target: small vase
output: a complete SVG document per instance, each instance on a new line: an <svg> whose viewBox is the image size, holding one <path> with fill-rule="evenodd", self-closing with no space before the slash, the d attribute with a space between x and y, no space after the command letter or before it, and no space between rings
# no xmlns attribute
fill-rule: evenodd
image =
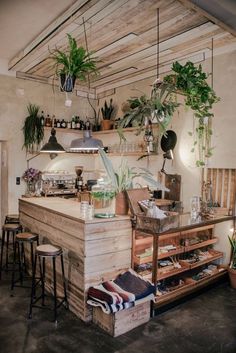
<svg viewBox="0 0 236 353"><path fill-rule="evenodd" d="M27 189L26 194L29 195L34 195L35 191L35 182L27 182Z"/></svg>

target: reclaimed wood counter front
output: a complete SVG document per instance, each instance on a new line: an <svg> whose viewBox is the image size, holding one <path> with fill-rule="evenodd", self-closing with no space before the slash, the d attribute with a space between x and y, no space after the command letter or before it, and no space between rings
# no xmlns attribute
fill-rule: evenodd
<svg viewBox="0 0 236 353"><path fill-rule="evenodd" d="M129 216L119 216L109 219L101 219L85 220L80 217L80 206L78 202L66 199L54 198L20 198L19 203L20 222L23 226L33 232L39 234L41 243L50 243L61 246L63 248L65 264L65 271L68 284L68 295L71 312L72 311L84 321L91 321L91 312L86 304L86 294L89 287L97 284L105 280L112 279L120 272L131 267L131 258L132 226ZM46 272L46 280L50 289L51 269ZM62 293L62 285L60 279L58 285L59 294ZM56 269L60 272L60 266ZM59 272L58 279L61 277Z"/></svg>

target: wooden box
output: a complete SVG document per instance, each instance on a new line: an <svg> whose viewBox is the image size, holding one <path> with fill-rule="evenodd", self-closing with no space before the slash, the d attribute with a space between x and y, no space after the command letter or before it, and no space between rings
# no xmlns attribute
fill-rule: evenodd
<svg viewBox="0 0 236 353"><path fill-rule="evenodd" d="M148 217L141 213L136 215L136 229L144 231L152 234L165 232L171 229L178 228L179 226L179 213L175 212L166 212L167 216L166 218L160 219L156 218Z"/></svg>
<svg viewBox="0 0 236 353"><path fill-rule="evenodd" d="M125 333L149 321L150 317L150 301L149 301L139 304L131 308L123 310L113 314L105 314L101 308L93 307L93 322L96 324L109 334L114 337L116 337Z"/></svg>

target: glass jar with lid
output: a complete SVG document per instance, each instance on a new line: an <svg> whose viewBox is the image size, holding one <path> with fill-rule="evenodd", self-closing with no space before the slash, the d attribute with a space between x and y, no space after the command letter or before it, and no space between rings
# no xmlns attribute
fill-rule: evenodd
<svg viewBox="0 0 236 353"><path fill-rule="evenodd" d="M93 185L91 191L91 195L92 201L94 208L94 216L98 218L110 218L115 217L115 191L110 182L103 179L98 179L97 184Z"/></svg>

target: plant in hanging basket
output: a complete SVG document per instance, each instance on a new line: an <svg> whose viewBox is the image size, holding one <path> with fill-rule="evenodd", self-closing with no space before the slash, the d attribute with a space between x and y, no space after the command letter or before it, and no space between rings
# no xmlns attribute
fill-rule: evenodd
<svg viewBox="0 0 236 353"><path fill-rule="evenodd" d="M163 134L166 130L171 121L173 114L180 104L176 101L175 90L175 86L169 83L161 82L153 85L150 98L143 94L141 97L135 97L128 100L129 105L130 109L119 122L118 127L118 132L121 138L125 139L123 132L123 128L130 126L130 124L133 126L137 126L138 128L136 135L138 135L145 129L148 124L155 122L160 126L159 134Z"/></svg>
<svg viewBox="0 0 236 353"><path fill-rule="evenodd" d="M191 62L189 61L184 65L182 65L178 62L173 63L172 68L174 73L164 77L164 81L173 85L178 93L185 95L185 105L193 110L196 123L195 131L189 135L195 135L194 145L191 152L195 152L197 146L199 155L196 164L199 167L204 166L206 158L209 158L212 154L211 140L212 130L210 124L210 120L214 115L211 110L212 110L213 104L219 101L219 97L217 97L214 91L207 82L209 75L202 71L202 65L196 66Z"/></svg>
<svg viewBox="0 0 236 353"><path fill-rule="evenodd" d="M56 48L52 53L51 57L55 63L55 70L56 74L60 79L61 91L71 92L73 90L76 79L83 81L87 81L89 74L97 75L98 73L97 65L98 61L96 58L92 58L93 52L89 52L84 48L82 46L78 47L75 39L69 34L67 34L68 40L68 48L65 52Z"/></svg>
<svg viewBox="0 0 236 353"><path fill-rule="evenodd" d="M28 115L24 121L24 125L22 129L23 130L24 140L23 148L25 148L27 153L32 153L36 150L37 151L41 141L43 140L44 136L44 127L42 124L41 119L38 114L39 110L39 106L29 103L28 107L27 105Z"/></svg>

